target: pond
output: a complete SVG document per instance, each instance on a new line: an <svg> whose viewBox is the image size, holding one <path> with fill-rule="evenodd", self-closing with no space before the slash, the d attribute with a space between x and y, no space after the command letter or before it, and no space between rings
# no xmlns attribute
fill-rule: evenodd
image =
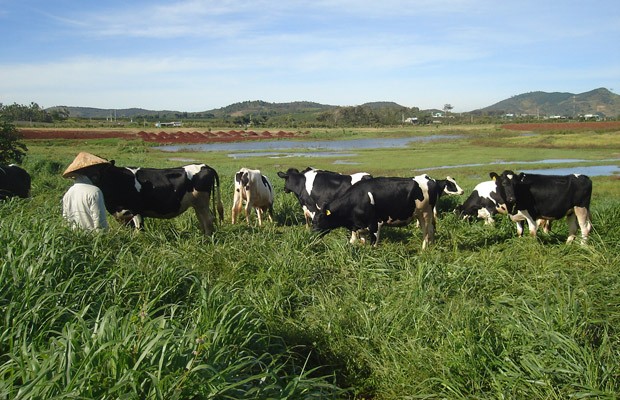
<svg viewBox="0 0 620 400"><path fill-rule="evenodd" d="M617 165L609 165L587 166L576 165L569 167L531 169L523 168L513 168L515 172L524 172L534 174L561 175L576 174L582 174L590 176L608 176L616 174L620 174L620 167ZM525 165L538 164L583 163L589 160L575 159L543 159L545 160L527 161L510 161L510 164ZM443 166L421 169L416 171L423 171L464 167L490 166L505 165L507 161L494 161L496 162L482 163L466 164ZM599 161L606 162L618 162L620 159L607 159ZM504 168L498 168L496 172L501 173Z"/></svg>
<svg viewBox="0 0 620 400"><path fill-rule="evenodd" d="M358 155L354 153L323 152L325 151L317 152L316 151L309 153L294 153L272 152L261 152L239 153L229 153L227 156L236 159L240 159L254 157L283 158L298 157L320 158L323 157L352 157Z"/></svg>
<svg viewBox="0 0 620 400"><path fill-rule="evenodd" d="M580 174L586 175L591 177L598 176L608 176L616 174L620 174L620 167L617 165L600 165L598 166L577 166L566 168L535 169L530 170L524 169L520 171L522 172L534 174L550 174L557 175Z"/></svg>
<svg viewBox="0 0 620 400"><path fill-rule="evenodd" d="M247 141L239 142L213 143L174 145L159 146L155 148L165 152L191 151L196 152L222 151L229 152L227 156L236 159L243 159L251 157L286 158L295 157L306 157L310 158L323 157L336 157L334 164L353 165L357 162L341 159L356 156L351 150L359 149L402 148L417 142L426 142L435 140L456 139L461 135L453 135L441 134L432 136L399 138L379 138L344 140L316 140L312 141L304 140ZM579 166L542 169L527 169L526 165L537 164L577 164L593 161L578 159L545 159L533 161L512 161L508 163L522 166L518 168L514 168L516 172L565 175L575 173L584 174L590 176L605 176L620 174L620 167L617 165ZM502 160L494 162L436 166L429 168L414 170L418 172L445 169L454 169L463 167L498 166L498 170L509 162ZM597 160L597 161L617 163L620 159Z"/></svg>
<svg viewBox="0 0 620 400"><path fill-rule="evenodd" d="M257 156L265 156L265 153L254 153L257 151L263 151L274 152L278 150L285 151L288 156L304 156L306 151L323 152L323 156L338 156L337 152L358 149L399 148L405 147L412 143L419 142L427 142L436 140L453 139L460 137L459 135L442 135L401 138L388 138L380 139L376 138L364 139L340 140L317 140L313 141L301 140L251 141L219 143L211 143L176 145L158 146L156 149L167 152L188 151L196 152L197 151L232 151L235 157L240 157L239 152L253 152L247 154L246 157ZM305 151L301 153L290 152L291 150Z"/></svg>

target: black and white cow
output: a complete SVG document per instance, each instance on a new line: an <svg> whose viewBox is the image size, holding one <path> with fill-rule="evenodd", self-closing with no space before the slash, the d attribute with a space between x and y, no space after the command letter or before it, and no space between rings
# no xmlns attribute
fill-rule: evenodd
<svg viewBox="0 0 620 400"><path fill-rule="evenodd" d="M483 219L486 224L494 224L494 216L499 213L503 214L507 214L507 210L505 202L498 192L496 182L492 180L479 183L475 186L472 192L462 205L457 206L456 211L458 215L464 218L471 217L475 217Z"/></svg>
<svg viewBox="0 0 620 400"><path fill-rule="evenodd" d="M436 182L432 180L427 181L427 188L422 188L416 180L411 178L383 177L362 180L349 188L343 195L328 203L316 214L313 220L313 229L325 233L340 227L346 228L353 232L369 231L370 235L370 243L375 246L379 243L380 229L382 225L395 226L404 226L408 224L415 218L419 220L423 235L422 249L426 248L434 239L433 209L435 205L429 197L428 192L436 189Z"/></svg>
<svg viewBox="0 0 620 400"><path fill-rule="evenodd" d="M274 195L273 188L268 178L262 174L260 170L255 170L246 168L242 168L235 174L234 183L234 196L232 210L232 223L235 224L237 215L240 214L245 201L245 214L247 223L250 224L250 210L255 207L257 214L259 227L262 225L262 217L264 212L268 212L268 219L273 222L273 211Z"/></svg>
<svg viewBox="0 0 620 400"><path fill-rule="evenodd" d="M211 210L210 206L218 210L220 222L224 215L220 192L219 176L214 169L204 164L187 165L182 167L165 169L117 167L112 160L110 165L102 167L99 179L93 181L102 190L107 211L122 223L133 225L137 228L141 228L143 224L143 218L149 217L166 219L175 217L186 211L189 207L193 207L199 221L201 231L209 236L214 230L215 210Z"/></svg>
<svg viewBox="0 0 620 400"><path fill-rule="evenodd" d="M432 180L436 182L435 190L431 191L428 195L434 199L435 206L433 211L434 213L434 220L436 223L437 215L438 215L437 208L437 204L440 197L445 194L450 195L461 195L465 192L463 190L452 177L448 176L444 179L439 180L435 180L429 176L425 174L413 177L419 183L421 187L427 186L427 181Z"/></svg>
<svg viewBox="0 0 620 400"><path fill-rule="evenodd" d="M26 198L29 197L31 188L31 178L28 172L15 164L8 165L0 165L0 201L15 196L22 198Z"/></svg>
<svg viewBox="0 0 620 400"><path fill-rule="evenodd" d="M476 217L484 220L486 225L493 225L495 221L494 217L498 214L507 215L508 211L505 201L498 192L496 182L492 180L482 182L476 185L470 195L463 204L456 207L455 212L461 217L465 219L469 217ZM551 222L546 220L538 219L537 224L545 233L549 233L551 226ZM515 221L518 234L520 237L523 232L523 221Z"/></svg>
<svg viewBox="0 0 620 400"><path fill-rule="evenodd" d="M322 208L324 204L337 198L353 185L362 180L371 178L370 174L363 172L347 175L325 170L320 170L309 167L300 172L294 168L289 168L286 173L282 172L277 173L279 177L285 180L284 189L285 193L294 193L302 207L306 221L306 225L309 226L316 212Z"/></svg>
<svg viewBox="0 0 620 400"><path fill-rule="evenodd" d="M505 200L508 213L513 221L527 221L530 235L535 237L538 225L537 220L543 220L550 221L567 217L569 235L566 242L570 243L575 239L578 225L581 231L582 243L586 242L590 231L592 227L590 217L590 205L592 190L592 181L586 175L564 175L516 174L512 171L506 170L500 175L492 171L490 175L496 182L498 194Z"/></svg>

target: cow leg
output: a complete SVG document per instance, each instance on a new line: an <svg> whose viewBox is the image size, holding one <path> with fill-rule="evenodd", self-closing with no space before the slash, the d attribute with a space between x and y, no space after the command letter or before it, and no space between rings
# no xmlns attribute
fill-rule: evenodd
<svg viewBox="0 0 620 400"><path fill-rule="evenodd" d="M304 215L306 223L306 227L309 228L311 227L312 222L314 215L314 213L310 212L306 206L303 206L302 208L304 212Z"/></svg>
<svg viewBox="0 0 620 400"><path fill-rule="evenodd" d="M479 209L477 214L478 218L482 219L485 221L484 225L493 225L494 221L493 217L491 213L488 209L483 207Z"/></svg>
<svg viewBox="0 0 620 400"><path fill-rule="evenodd" d="M232 208L232 224L235 224L237 215L241 212L242 205L243 201L242 200L242 196L239 190L236 190L234 196L234 200Z"/></svg>
<svg viewBox="0 0 620 400"><path fill-rule="evenodd" d="M355 244L359 238L356 230L351 230L351 236L349 242L351 244Z"/></svg>
<svg viewBox="0 0 620 400"><path fill-rule="evenodd" d="M374 247L378 246L379 240L379 233L381 225L375 221L373 222L372 222L368 225L368 229L370 238L370 245Z"/></svg>
<svg viewBox="0 0 620 400"><path fill-rule="evenodd" d="M536 237L537 231L537 226L536 221L534 221L532 217L528 215L526 219L526 220L528 224L528 228L529 230L530 236L535 237Z"/></svg>
<svg viewBox="0 0 620 400"><path fill-rule="evenodd" d="M139 214L132 216L131 222L136 229L138 230L142 230L144 226L143 225L143 217Z"/></svg>
<svg viewBox="0 0 620 400"><path fill-rule="evenodd" d="M590 215L588 209L583 207L574 207L574 212L567 216L568 227L569 233L566 243L571 243L575 239L577 231L577 227L579 226L581 233L581 244L586 244L588 236L591 230L591 224L589 216Z"/></svg>
<svg viewBox="0 0 620 400"><path fill-rule="evenodd" d="M583 207L575 207L575 214L579 223L580 228L582 237L581 240L582 244L586 244L590 232L592 228L590 217L590 213L588 209Z"/></svg>
<svg viewBox="0 0 620 400"><path fill-rule="evenodd" d="M199 192L194 191L194 201L192 205L196 213L200 226L200 230L206 235L212 235L214 232L214 227L215 215L211 211L209 201L210 201L210 197L209 193Z"/></svg>
<svg viewBox="0 0 620 400"><path fill-rule="evenodd" d="M536 221L538 228L542 229L542 230L545 234L549 234L549 233L551 229L551 220L539 219Z"/></svg>
<svg viewBox="0 0 620 400"><path fill-rule="evenodd" d="M423 234L422 250L426 249L434 240L434 235L435 229L433 208L429 205L422 210L416 212L415 216L416 216Z"/></svg>
<svg viewBox="0 0 620 400"><path fill-rule="evenodd" d="M258 222L259 227L262 226L262 222L263 220L262 215L263 217L263 212L262 208L258 207L256 207L256 210Z"/></svg>
<svg viewBox="0 0 620 400"><path fill-rule="evenodd" d="M577 220L577 216L573 213L572 213L566 217L568 226L568 235L566 243L570 243L575 239L578 226Z"/></svg>
<svg viewBox="0 0 620 400"><path fill-rule="evenodd" d="M518 237L521 237L523 234L523 221L519 221L515 222Z"/></svg>
<svg viewBox="0 0 620 400"><path fill-rule="evenodd" d="M251 191L246 191L246 198L245 211L246 221L249 226L250 224L250 217L252 205ZM259 226L261 225L260 220L260 214L259 217Z"/></svg>
<svg viewBox="0 0 620 400"><path fill-rule="evenodd" d="M210 209L208 208L204 209L201 207L197 208L194 208L198 219L200 224L200 230L206 235L212 235L214 231L214 222L215 218Z"/></svg>
<svg viewBox="0 0 620 400"><path fill-rule="evenodd" d="M268 217L269 221L273 223L273 205L269 205L269 207L267 211L268 213Z"/></svg>
<svg viewBox="0 0 620 400"><path fill-rule="evenodd" d="M531 237L536 237L537 225L535 220L533 219L528 211L520 211L516 214L510 216L511 220L517 223L517 232L520 237L522 235L523 231L522 221L527 221L529 232Z"/></svg>
<svg viewBox="0 0 620 400"><path fill-rule="evenodd" d="M376 241L377 241L376 243L378 244L380 239L382 226L383 226L383 222L377 224Z"/></svg>
<svg viewBox="0 0 620 400"><path fill-rule="evenodd" d="M354 244L358 242L358 241L363 244L367 241L366 240L362 235L362 230L351 230L351 236L349 242L350 244Z"/></svg>

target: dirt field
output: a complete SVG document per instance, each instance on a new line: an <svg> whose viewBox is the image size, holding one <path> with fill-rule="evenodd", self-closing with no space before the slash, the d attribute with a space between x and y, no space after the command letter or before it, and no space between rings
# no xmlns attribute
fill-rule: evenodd
<svg viewBox="0 0 620 400"><path fill-rule="evenodd" d="M169 132L165 131L155 132L148 132L144 131L134 132L115 130L99 130L77 129L72 130L56 129L36 129L25 128L19 129L24 139L93 139L114 138L131 140L140 139L147 142L164 143L168 144L175 143L195 143L226 142L293 137L301 137L309 133L279 131L275 132L267 131L257 132L244 130L189 132L185 131ZM611 130L620 129L620 121L606 121L602 122L556 122L503 124L502 128L507 130L528 131L577 130Z"/></svg>
<svg viewBox="0 0 620 400"><path fill-rule="evenodd" d="M265 131L261 132L247 131L220 131L212 132L208 131L202 132L184 132L180 131L176 132L148 132L142 131L135 133L122 131L80 130L25 129L19 129L24 139L97 139L114 138L132 140L141 139L147 142L166 143L197 143L220 142L229 142L247 140L270 139L288 137L298 137L307 134L282 131L275 132Z"/></svg>
<svg viewBox="0 0 620 400"><path fill-rule="evenodd" d="M526 123L518 124L520 123L506 124L502 125L502 129L524 131L538 131L561 130L603 130L620 129L620 121L603 121L601 122L556 122L534 123Z"/></svg>

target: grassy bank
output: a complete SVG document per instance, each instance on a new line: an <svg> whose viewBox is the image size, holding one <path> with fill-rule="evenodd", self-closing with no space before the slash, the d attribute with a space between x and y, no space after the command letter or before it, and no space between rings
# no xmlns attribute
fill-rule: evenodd
<svg viewBox="0 0 620 400"><path fill-rule="evenodd" d="M221 153L161 154L139 143L97 141L86 144L73 142L29 143L30 152L24 166L33 174L33 197L28 200L14 200L0 204L0 399L69 397L78 398L368 398L385 399L422 398L615 398L620 391L620 231L620 189L614 177L594 178L592 216L594 227L589 246L565 245L566 223L555 222L551 235L516 239L513 224L499 218L495 227L459 220L448 211L440 216L436 244L421 253L421 234L415 227L386 229L379 249L348 245L344 230L318 238L304 227L297 200L284 192L276 172L291 166L306 167L308 158L234 160ZM121 228L112 220L110 233L94 235L69 230L60 217L60 199L70 183L58 176L79 150L88 150L126 165L163 166L180 164L172 156L210 163L220 174L227 218L211 239L200 236L192 210L173 220L147 220L147 230L137 233ZM334 166L330 160L312 159L313 165L339 171L362 169L378 174L408 175L417 168L492 160L497 156L507 160L538 159L536 140L499 148L497 138L489 137L490 147L479 141L492 132L475 131L456 142L428 143L408 149L369 152L359 156L361 165ZM276 187L275 222L262 227L229 224L233 173L246 163L264 170ZM492 169L481 166L449 171L468 192ZM567 156L575 150L559 143L544 158ZM580 158L596 157L601 148L583 149ZM445 198L441 207L446 210L465 199ZM604 156L610 158L619 150L607 145ZM430 170L432 176L442 177L446 170Z"/></svg>

